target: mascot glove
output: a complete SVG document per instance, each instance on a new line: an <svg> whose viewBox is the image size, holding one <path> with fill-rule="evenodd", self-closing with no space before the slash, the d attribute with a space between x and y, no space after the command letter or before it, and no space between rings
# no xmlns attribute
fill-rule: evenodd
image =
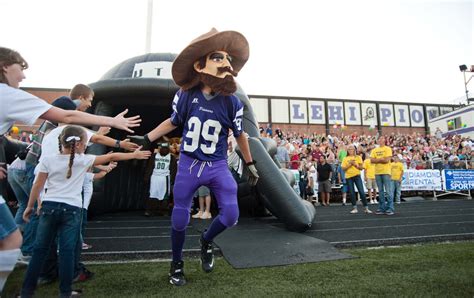
<svg viewBox="0 0 474 298"><path fill-rule="evenodd" d="M248 183L251 185L249 186L254 186L257 184L259 177L257 170L254 164L253 163L247 166L249 170Z"/></svg>
<svg viewBox="0 0 474 298"><path fill-rule="evenodd" d="M140 146L143 146L141 150L148 150L153 152L153 151L156 147L156 143L152 143L148 137L148 135L140 136L136 135L130 136L130 135L126 137L132 142Z"/></svg>

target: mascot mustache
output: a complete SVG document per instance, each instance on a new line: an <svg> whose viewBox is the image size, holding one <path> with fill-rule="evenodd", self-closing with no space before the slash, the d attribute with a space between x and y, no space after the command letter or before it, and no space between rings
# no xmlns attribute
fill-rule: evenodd
<svg viewBox="0 0 474 298"><path fill-rule="evenodd" d="M234 71L231 67L227 66L225 67L218 67L217 69L218 73L217 71L218 76L219 74L227 72L231 74L232 76L237 77L238 73Z"/></svg>

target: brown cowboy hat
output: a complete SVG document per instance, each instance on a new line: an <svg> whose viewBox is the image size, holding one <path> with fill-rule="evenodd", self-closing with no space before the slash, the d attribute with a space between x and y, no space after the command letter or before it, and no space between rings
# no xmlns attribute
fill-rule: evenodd
<svg viewBox="0 0 474 298"><path fill-rule="evenodd" d="M185 90L187 90L195 86L199 83L199 77L193 67L194 63L211 52L220 50L225 51L233 58L232 67L234 71L239 72L248 60L249 56L249 45L247 40L241 33L234 31L228 31L218 32L214 27L210 31L193 40L175 59L172 66L172 75L176 84Z"/></svg>

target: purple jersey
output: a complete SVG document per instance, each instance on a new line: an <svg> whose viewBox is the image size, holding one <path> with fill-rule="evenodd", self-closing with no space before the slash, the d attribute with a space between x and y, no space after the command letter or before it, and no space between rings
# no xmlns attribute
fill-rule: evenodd
<svg viewBox="0 0 474 298"><path fill-rule="evenodd" d="M243 132L242 127L243 105L236 96L224 96L218 95L209 100L206 99L201 90L196 88L186 91L179 90L174 97L172 106L173 110L171 121L174 126L183 126L183 138L180 151L192 158L204 161L215 161L222 160L227 158L227 139L230 128L233 132L234 136L237 137Z"/></svg>

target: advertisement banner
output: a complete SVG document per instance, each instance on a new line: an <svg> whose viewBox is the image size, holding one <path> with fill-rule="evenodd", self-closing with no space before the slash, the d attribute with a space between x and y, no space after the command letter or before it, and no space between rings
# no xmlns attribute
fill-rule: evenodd
<svg viewBox="0 0 474 298"><path fill-rule="evenodd" d="M403 175L401 189L402 191L421 190L441 190L441 174L439 170L420 170L408 169L410 170L405 170Z"/></svg>
<svg viewBox="0 0 474 298"><path fill-rule="evenodd" d="M474 189L474 170L465 170L457 169L455 170L449 169L442 171L444 186L443 184L445 190L452 191L465 190Z"/></svg>

